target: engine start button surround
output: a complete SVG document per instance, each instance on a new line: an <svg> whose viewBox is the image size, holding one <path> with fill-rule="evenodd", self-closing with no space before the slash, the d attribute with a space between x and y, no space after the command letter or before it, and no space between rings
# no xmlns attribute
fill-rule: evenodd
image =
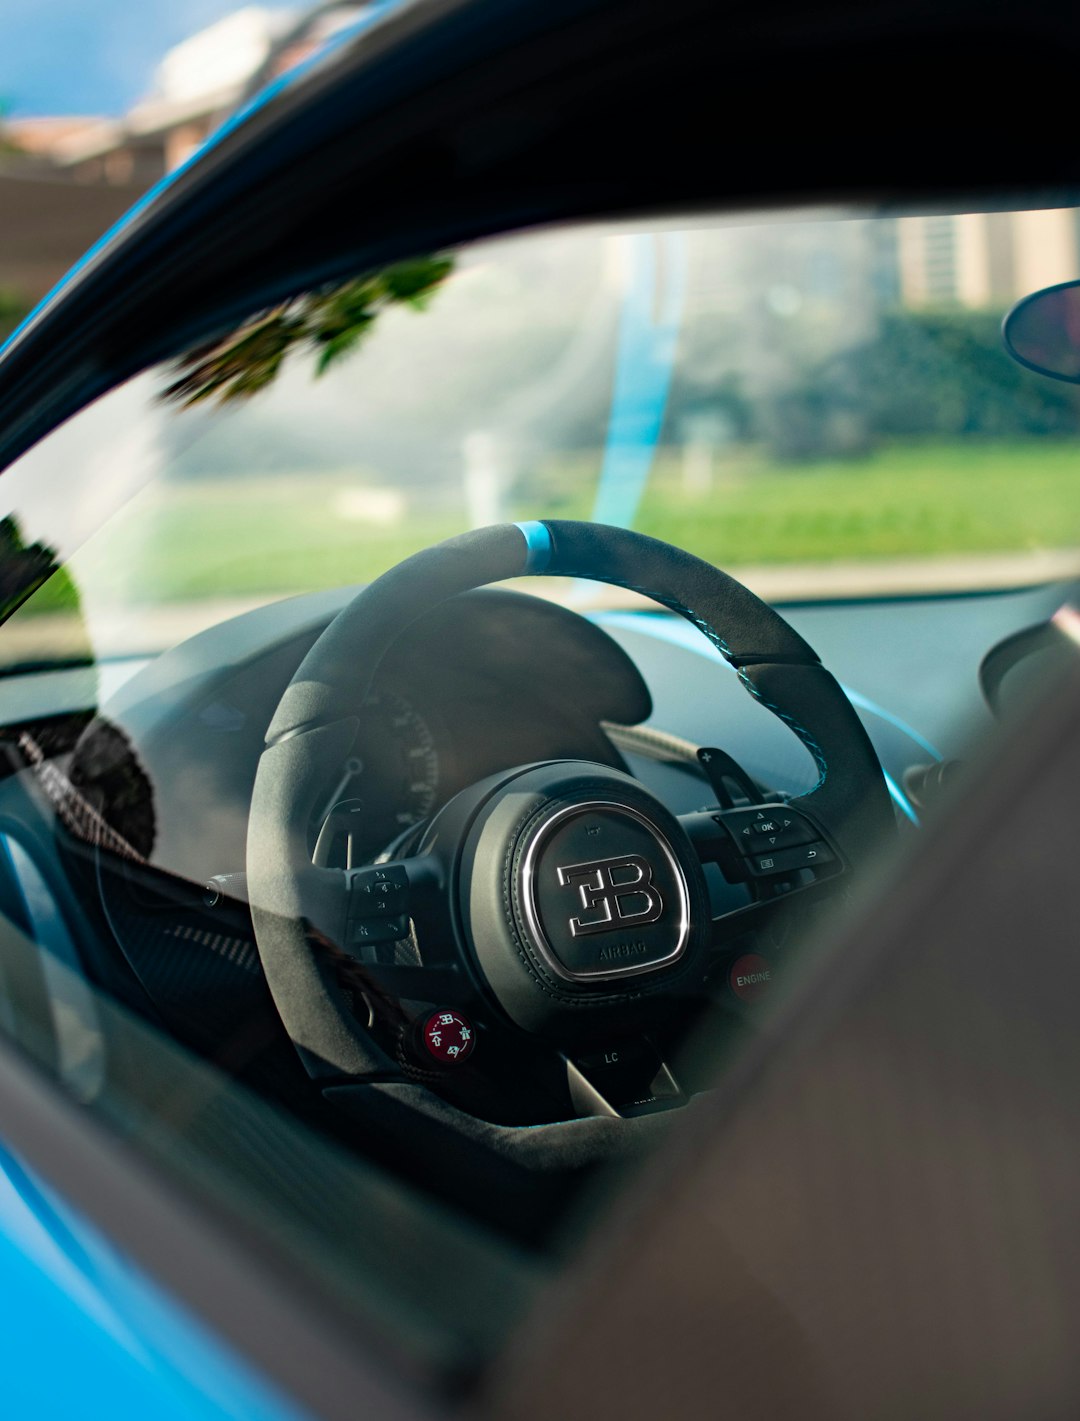
<svg viewBox="0 0 1080 1421"><path fill-rule="evenodd" d="M758 1001L769 993L774 983L773 965L771 961L757 954L744 954L731 965L728 978L731 989L740 1000L750 1003Z"/></svg>

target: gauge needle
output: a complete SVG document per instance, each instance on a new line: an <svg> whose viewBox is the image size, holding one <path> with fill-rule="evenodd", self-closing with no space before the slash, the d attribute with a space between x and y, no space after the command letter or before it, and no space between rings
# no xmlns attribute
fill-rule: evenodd
<svg viewBox="0 0 1080 1421"><path fill-rule="evenodd" d="M356 757L352 757L345 762L343 775L324 806L317 816L320 823L325 820L339 800L345 797L345 791L353 779L363 772L363 760Z"/></svg>

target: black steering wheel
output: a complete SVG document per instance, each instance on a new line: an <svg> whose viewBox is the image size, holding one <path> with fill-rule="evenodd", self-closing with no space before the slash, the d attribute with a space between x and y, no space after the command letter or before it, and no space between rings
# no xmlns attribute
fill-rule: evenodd
<svg viewBox="0 0 1080 1421"><path fill-rule="evenodd" d="M756 915L771 910L776 890L814 886L855 866L869 845L896 826L879 761L848 699L813 651L784 619L735 579L681 550L629 530L580 522L554 521L494 526L457 537L407 559L361 592L328 626L298 668L270 723L253 790L247 846L248 888L258 949L278 1012L309 1073L331 1097L362 1081L437 1086L499 1059L499 1033L542 1045L568 1069L573 1109L583 1115L621 1115L679 1100L678 1086L655 1060L642 1062L630 1047L701 991L716 956L752 930ZM432 607L468 589L526 574L592 579L634 589L688 619L735 668L745 688L798 736L818 766L817 784L800 800L674 817L638 780L609 766L572 760L524 765L496 774L454 796L431 821L408 858L346 870L313 867L309 834L328 776L354 749L361 707L381 659L404 629ZM710 861L755 888L751 906L713 920L702 867ZM639 1060L638 1075L622 1073L619 1091L605 1091L588 1063L620 1054L612 1042L626 1043L622 1059Z"/></svg>

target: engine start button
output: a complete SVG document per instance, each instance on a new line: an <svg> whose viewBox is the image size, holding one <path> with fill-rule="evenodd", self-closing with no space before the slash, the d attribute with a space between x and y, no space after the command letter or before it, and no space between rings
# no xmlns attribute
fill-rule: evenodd
<svg viewBox="0 0 1080 1421"><path fill-rule="evenodd" d="M773 975L772 964L766 959L756 954L746 954L738 959L732 966L729 973L729 983L735 994L743 1001L752 1002L758 1000L767 993L772 985Z"/></svg>
<svg viewBox="0 0 1080 1421"><path fill-rule="evenodd" d="M442 1065L458 1065L471 1054L475 1045L475 1032L470 1022L462 1015L454 1011L444 1010L433 1014L423 1023L422 1038L427 1053Z"/></svg>

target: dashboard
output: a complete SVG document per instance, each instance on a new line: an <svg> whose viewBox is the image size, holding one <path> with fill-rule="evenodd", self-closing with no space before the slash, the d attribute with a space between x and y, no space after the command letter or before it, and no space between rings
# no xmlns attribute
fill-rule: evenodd
<svg viewBox="0 0 1080 1421"><path fill-rule="evenodd" d="M414 624L375 668L370 693L356 709L357 733L352 751L342 763L329 766L312 821L313 843L335 807L348 814L352 856L357 863L376 856L466 786L501 769L536 759L582 758L624 769L624 761L602 728L605 721L633 725L649 716L652 698L632 660L604 631L550 602L497 588L460 597ZM112 828L151 866L194 883L244 869L248 804L267 725L286 686L311 645L354 590L349 588L331 597L302 598L268 607L214 627L160 657L131 679L83 734L74 757L71 777L82 793L94 797ZM94 747L102 739L130 749L129 781L123 783ZM342 845L323 843L324 862L335 863ZM142 826L136 837L130 831L136 817Z"/></svg>

